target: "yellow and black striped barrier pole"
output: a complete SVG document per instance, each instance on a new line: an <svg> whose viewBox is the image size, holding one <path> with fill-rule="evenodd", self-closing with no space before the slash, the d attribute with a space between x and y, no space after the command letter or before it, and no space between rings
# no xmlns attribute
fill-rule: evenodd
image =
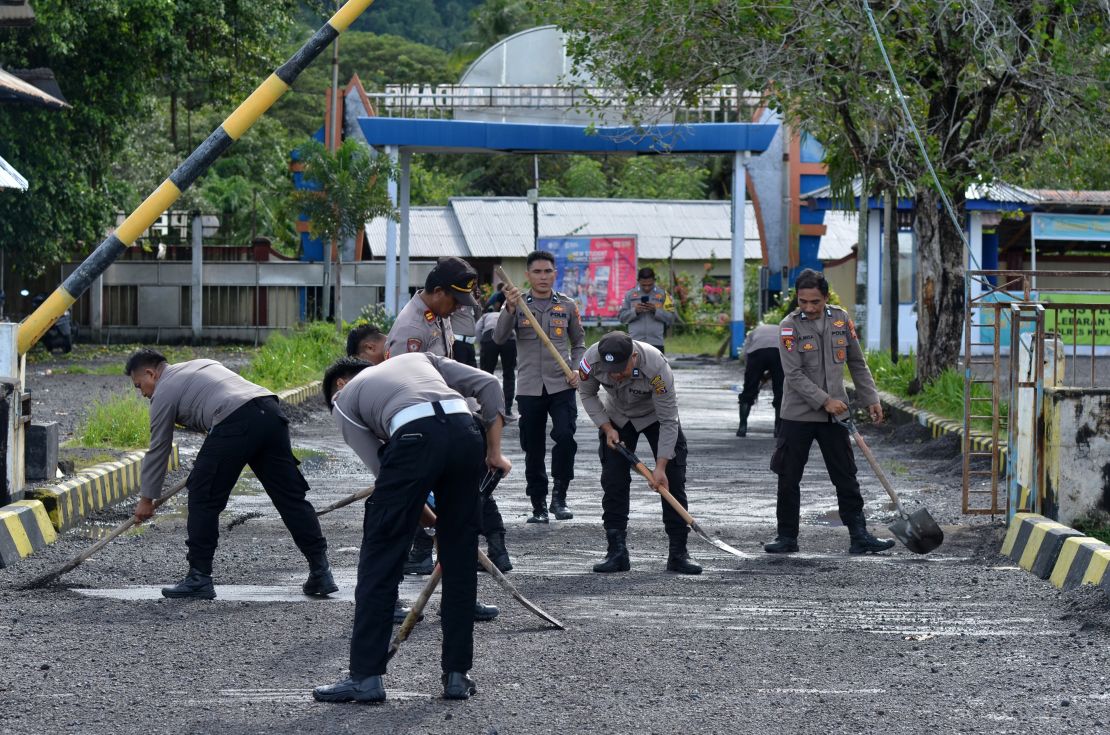
<svg viewBox="0 0 1110 735"><path fill-rule="evenodd" d="M52 293L46 301L20 324L18 335L18 353L25 354L127 247L131 246L231 144L240 138L288 89L303 70L371 4L374 0L348 0L309 40L269 77L202 143L178 167L108 238Z"/></svg>

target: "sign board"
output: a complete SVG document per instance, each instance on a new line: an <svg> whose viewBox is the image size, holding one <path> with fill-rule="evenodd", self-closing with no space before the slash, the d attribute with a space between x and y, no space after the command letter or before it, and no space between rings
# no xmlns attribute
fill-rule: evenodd
<svg viewBox="0 0 1110 735"><path fill-rule="evenodd" d="M1104 242L1110 241L1110 215L1084 215L1033 213L1031 227L1033 240L1099 241Z"/></svg>
<svg viewBox="0 0 1110 735"><path fill-rule="evenodd" d="M637 253L635 236L582 236L561 238L539 237L539 249L549 251L555 256L556 278L555 289L571 296L578 304L580 314L587 319L617 319L625 292L637 285Z"/></svg>
<svg viewBox="0 0 1110 735"><path fill-rule="evenodd" d="M1070 303L1087 305L1072 310L1065 308L1045 308L1045 332L1056 333L1068 351L1074 343L1077 348L1110 347L1110 293L1032 293L1032 300L1047 304L1063 305ZM984 309L981 319L980 341L990 343L993 339L993 310ZM1010 321L1008 308L1000 312L1002 324L1000 340L1002 346L1008 348L1010 343ZM1016 302L1022 300L1019 293L999 293L988 296L984 301ZM1026 324L1022 326L1022 333L1032 333L1033 324ZM1104 305L1108 307L1092 309L1090 305Z"/></svg>

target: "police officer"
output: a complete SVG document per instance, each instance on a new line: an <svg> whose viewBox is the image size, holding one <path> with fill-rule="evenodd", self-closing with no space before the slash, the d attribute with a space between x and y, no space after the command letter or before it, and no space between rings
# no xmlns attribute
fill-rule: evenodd
<svg viewBox="0 0 1110 735"><path fill-rule="evenodd" d="M327 595L337 590L327 557L327 545L312 505L305 499L309 488L292 453L287 422L273 393L244 379L214 360L201 359L171 364L156 350L142 349L130 355L124 370L144 397L150 400L150 447L143 460L140 499L133 513L139 523L155 515L154 500L160 496L168 465L175 424L207 434L189 476L187 539L189 571L182 583L161 590L165 598L216 598L211 571L219 534L219 518L245 465L252 468L310 566L310 574L302 588L306 595Z"/></svg>
<svg viewBox="0 0 1110 735"><path fill-rule="evenodd" d="M429 487L434 488L441 564L443 572L441 601L443 696L450 699L466 699L477 691L467 674L473 660L473 627L477 587L474 573L479 485L487 467L509 473L512 464L500 453L504 411L501 388L492 375L432 353L401 354L373 367L354 360L344 360L326 371L323 390L341 435L376 476L375 492L366 502L356 590L349 677L334 684L313 689L316 700L332 702L380 702L386 698L382 678L386 670L392 617L412 529L418 523ZM477 398L481 406L481 427L464 397Z"/></svg>
<svg viewBox="0 0 1110 735"><path fill-rule="evenodd" d="M745 375L743 388L738 397L739 405L739 425L735 436L745 437L747 432L747 422L750 411L758 396L764 374L769 372L771 377L773 396L772 404L775 412L774 436L778 436L780 425L780 409L783 391L783 371L778 349L779 325L761 324L748 334L744 342L745 366Z"/></svg>
<svg viewBox="0 0 1110 735"><path fill-rule="evenodd" d="M349 357L355 357L371 364L378 364L385 359L385 352L386 336L378 327L371 325L361 325L350 330L347 337L346 352Z"/></svg>
<svg viewBox="0 0 1110 735"><path fill-rule="evenodd" d="M629 325L629 333L634 340L644 342L654 347L660 352L664 352L664 336L666 327L674 323L676 316L672 299L663 289L656 285L654 269L646 267L638 271L638 286L630 290L626 293L618 318L621 322Z"/></svg>
<svg viewBox="0 0 1110 735"><path fill-rule="evenodd" d="M477 367L475 346L477 341L476 322L482 313L481 308L476 302L474 306L462 304L452 313L450 320L455 342L454 347L454 359L472 367Z"/></svg>
<svg viewBox="0 0 1110 735"><path fill-rule="evenodd" d="M817 441L831 480L836 488L840 517L849 532L851 541L849 552L855 554L884 551L894 546L894 540L876 538L867 531L854 457L848 431L833 418L848 411L848 399L843 383L844 365L848 366L859 397L875 423L882 422L883 414L875 385L858 342L854 324L844 309L827 304L829 288L825 278L814 270L806 269L799 274L795 283L798 307L780 323L779 350L785 377L784 394L781 409L781 426L770 468L778 475L777 516L777 539L763 546L767 553L786 553L798 551L800 500L800 483L813 441Z"/></svg>
<svg viewBox="0 0 1110 735"><path fill-rule="evenodd" d="M625 332L609 332L587 350L579 365L579 390L585 410L599 429L603 517L608 544L606 559L592 568L600 573L629 571L630 563L626 542L626 531L628 522L631 466L614 448L619 442L634 452L640 436L645 436L656 460L653 480L656 485L667 489L684 508L688 507L685 486L687 452L686 441L680 426L673 374L664 356L652 346L633 340ZM669 539L667 570L685 574L701 574L702 568L688 555L687 542L689 528L669 504L661 498L664 526ZM602 386L607 394L604 404L598 395Z"/></svg>
<svg viewBox="0 0 1110 735"><path fill-rule="evenodd" d="M513 400L515 399L517 351L515 331L504 344L498 345L494 339L494 333L503 299L478 319L476 327L480 348L479 357L479 368L493 375L500 359L502 374L502 378L506 409L506 419L510 424L516 419L512 411Z"/></svg>
<svg viewBox="0 0 1110 735"><path fill-rule="evenodd" d="M551 464L553 482L550 512L559 520L574 518L566 503L567 491L572 478L577 445L574 438L577 414L575 391L578 381L576 373L567 378L562 368L546 348L518 305L522 298L556 348L575 365L585 352L585 338L576 302L567 295L553 290L556 277L554 256L550 252L536 250L529 254L526 263L530 291L525 293L515 288L505 288L506 301L498 319L494 334L495 343L504 345L516 334L518 361L517 401L520 415L519 426L521 447L525 454L526 485L533 512L528 523L547 523L549 519L546 499L548 492L548 476L545 464L547 418L551 418L551 437L554 442Z"/></svg>
<svg viewBox="0 0 1110 735"><path fill-rule="evenodd" d="M450 318L460 306L473 308L478 305L473 293L478 275L467 262L455 257L441 258L426 278L425 288L415 294L398 315L386 339L386 356L391 357L410 352L426 352L450 358L454 357L455 341ZM505 530L502 517L492 494L482 497L481 533L486 537L489 556L501 571L509 571L512 567L505 544ZM424 531L417 530L406 569L407 574L430 574L433 569L433 542ZM488 605L486 609L496 616L496 608Z"/></svg>

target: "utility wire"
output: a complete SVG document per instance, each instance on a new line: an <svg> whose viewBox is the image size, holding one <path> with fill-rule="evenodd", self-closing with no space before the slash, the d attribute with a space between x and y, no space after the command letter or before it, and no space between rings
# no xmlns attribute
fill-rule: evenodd
<svg viewBox="0 0 1110 735"><path fill-rule="evenodd" d="M967 253L970 261L976 271L981 268L947 194L941 185L937 174L925 147L921 136L911 114L888 55L868 0L862 0L862 4L869 23L888 71L905 118L912 132L939 194Z"/></svg>

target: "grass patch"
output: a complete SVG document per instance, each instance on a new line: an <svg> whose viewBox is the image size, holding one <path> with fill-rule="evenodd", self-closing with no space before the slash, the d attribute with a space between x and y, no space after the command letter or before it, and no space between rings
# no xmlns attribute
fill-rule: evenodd
<svg viewBox="0 0 1110 735"><path fill-rule="evenodd" d="M242 377L274 392L301 385L321 378L325 368L345 353L345 335L341 338L336 332L334 324L323 322L315 322L305 327L296 329L286 334L274 334L260 349L247 368L243 370Z"/></svg>
<svg viewBox="0 0 1110 735"><path fill-rule="evenodd" d="M668 354L716 355L727 335L725 328L711 327L688 327L684 325L679 325L665 338L665 349ZM586 327L585 343L587 347L595 343L606 333L618 329L618 327Z"/></svg>
<svg viewBox="0 0 1110 735"><path fill-rule="evenodd" d="M149 404L135 392L113 397L107 400L97 400L92 403L84 420L75 432L74 445L88 447L108 447L126 449L148 448L150 439L149 426Z"/></svg>
<svg viewBox="0 0 1110 735"><path fill-rule="evenodd" d="M1110 524L1090 519L1080 519L1073 523L1075 529L1087 535L1097 539L1105 543L1110 544Z"/></svg>
<svg viewBox="0 0 1110 735"><path fill-rule="evenodd" d="M888 352L872 351L866 353L866 360L878 388L906 400L913 406L947 418L963 421L964 415L964 377L962 373L950 368L944 370L936 379L925 385L921 392L913 396L909 395L909 385L915 376L916 362L914 355L902 356L897 363L893 363ZM990 388L983 384L973 384L971 396L989 398L991 394ZM990 432L991 422L987 420L973 420L972 428ZM974 410L985 414L989 412L989 402L976 402ZM1004 425L1008 412L1008 403L1003 400L1000 404L1000 414Z"/></svg>
<svg viewBox="0 0 1110 735"><path fill-rule="evenodd" d="M123 377L122 359L120 364L106 364L90 366L79 365L75 365L59 368L53 371L55 374L78 375L90 375Z"/></svg>

